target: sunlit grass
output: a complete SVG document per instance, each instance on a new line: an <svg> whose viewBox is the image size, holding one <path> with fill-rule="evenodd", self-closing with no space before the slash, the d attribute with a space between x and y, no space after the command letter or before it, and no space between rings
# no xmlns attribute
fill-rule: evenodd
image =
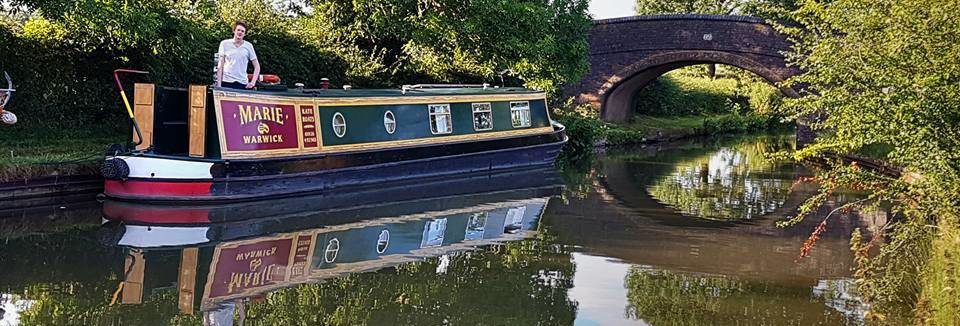
<svg viewBox="0 0 960 326"><path fill-rule="evenodd" d="M648 135L655 135L659 132L664 135L682 134L702 127L705 120L714 117L722 116L725 114L710 114L706 115L684 116L665 117L661 116L638 115L634 117L633 121L621 127L624 129L636 131Z"/></svg>
<svg viewBox="0 0 960 326"><path fill-rule="evenodd" d="M933 243L931 259L924 273L924 286L922 299L919 310L925 323L938 324L960 324L960 297L960 227L957 222L957 216L941 216L938 226L938 234Z"/></svg>
<svg viewBox="0 0 960 326"><path fill-rule="evenodd" d="M129 138L114 124L106 124L98 126L79 126L63 128L26 123L9 126L0 126L0 182L53 175L87 174L94 170L103 157L106 149L110 144L121 143Z"/></svg>

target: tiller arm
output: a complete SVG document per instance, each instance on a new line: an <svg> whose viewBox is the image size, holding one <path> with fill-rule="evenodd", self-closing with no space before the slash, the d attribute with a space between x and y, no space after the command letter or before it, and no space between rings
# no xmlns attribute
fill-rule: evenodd
<svg viewBox="0 0 960 326"><path fill-rule="evenodd" d="M126 69L116 69L113 74L115 79L116 85L132 123L137 135L137 140L134 145L140 145L143 141L143 137L141 131L135 118L134 114L124 90L121 82L119 76L120 73L147 74L150 72L134 70Z"/></svg>

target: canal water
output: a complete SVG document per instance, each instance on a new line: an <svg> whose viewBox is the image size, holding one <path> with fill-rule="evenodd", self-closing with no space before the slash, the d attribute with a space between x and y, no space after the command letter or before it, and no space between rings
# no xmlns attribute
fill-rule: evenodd
<svg viewBox="0 0 960 326"><path fill-rule="evenodd" d="M850 232L858 227L868 236L887 220L882 212L850 213L834 218L808 258L797 259L804 240L836 203L846 200L842 193L798 226L782 229L774 223L789 217L815 189L794 181L810 173L802 166L766 160L765 155L794 146L792 136L766 135L689 141L658 146L611 150L589 157L563 160L556 169L517 171L505 174L464 176L454 180L430 180L413 185L391 184L355 191L213 207L178 207L83 201L0 213L0 303L4 325L564 325L861 325L869 306L860 301L851 278Z"/></svg>

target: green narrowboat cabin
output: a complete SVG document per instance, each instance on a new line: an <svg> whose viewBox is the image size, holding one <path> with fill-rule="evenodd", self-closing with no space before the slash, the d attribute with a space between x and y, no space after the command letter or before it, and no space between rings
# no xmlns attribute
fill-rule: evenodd
<svg viewBox="0 0 960 326"><path fill-rule="evenodd" d="M132 115L140 141L134 150L113 152L104 164L105 194L109 198L140 201L230 201L282 196L347 187L379 186L384 183L468 173L496 173L501 170L552 164L566 140L563 126L550 119L544 92L522 88L481 85L415 85L394 89L334 89L274 88L270 90L243 90L193 85L186 89L136 83Z"/></svg>

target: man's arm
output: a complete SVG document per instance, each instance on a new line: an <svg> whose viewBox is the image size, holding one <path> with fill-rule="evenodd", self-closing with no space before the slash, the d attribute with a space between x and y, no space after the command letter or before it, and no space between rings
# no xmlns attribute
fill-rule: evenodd
<svg viewBox="0 0 960 326"><path fill-rule="evenodd" d="M258 82L260 71L260 65L258 60L256 59L251 60L251 61L254 67L253 77L252 80L250 80L246 86L247 89L254 88L256 85L257 80Z"/></svg>
<svg viewBox="0 0 960 326"><path fill-rule="evenodd" d="M223 69L225 61L225 57L221 54L219 57L217 69L216 80L216 86L218 87L222 87L223 73Z"/></svg>

